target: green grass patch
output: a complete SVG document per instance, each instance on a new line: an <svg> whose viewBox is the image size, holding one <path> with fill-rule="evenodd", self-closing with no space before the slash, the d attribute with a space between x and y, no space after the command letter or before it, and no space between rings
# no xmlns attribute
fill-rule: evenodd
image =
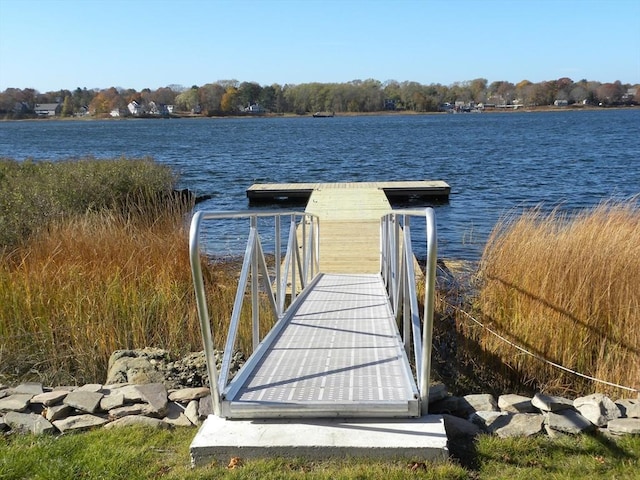
<svg viewBox="0 0 640 480"><path fill-rule="evenodd" d="M439 462L427 462L413 458L390 460L362 459L339 459L311 460L302 458L247 460L241 458L237 467L229 469L227 464L212 464L193 469L190 465L189 446L195 434L194 429L155 430L139 427L111 430L101 430L57 436L14 435L0 439L0 479L7 479L124 479L209 479L213 478L236 479L383 479L387 480L411 478L430 479L561 479L596 478L636 479L640 466L640 437L629 436L611 440L601 435L564 436L554 439L544 436L514 439L501 439L491 436L481 435L471 449L475 456L475 466L463 466L455 459Z"/></svg>

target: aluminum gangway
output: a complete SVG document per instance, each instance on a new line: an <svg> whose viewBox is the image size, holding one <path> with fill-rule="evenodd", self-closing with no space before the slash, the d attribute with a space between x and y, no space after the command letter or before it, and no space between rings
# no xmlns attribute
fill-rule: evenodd
<svg viewBox="0 0 640 480"><path fill-rule="evenodd" d="M292 211L196 212L192 220L190 234L190 256L197 306L207 363L214 415L223 419L414 418L427 415L437 249L435 217L431 208L416 210L395 210L380 218L380 272L372 274L331 273L319 271L321 225L318 217L310 213ZM216 365L213 340L224 332L213 332L209 315L203 268L209 268L203 245L203 226L229 220L249 222L249 233L220 368ZM427 261L424 276L415 271L410 218L418 216L425 220ZM231 360L237 347L238 333L242 320L251 322L252 353L234 377L230 375ZM270 307L273 326L266 332L260 313L265 303ZM420 315L416 278L424 278L424 309ZM265 255L266 244L274 257ZM241 312L251 309L250 317Z"/></svg>

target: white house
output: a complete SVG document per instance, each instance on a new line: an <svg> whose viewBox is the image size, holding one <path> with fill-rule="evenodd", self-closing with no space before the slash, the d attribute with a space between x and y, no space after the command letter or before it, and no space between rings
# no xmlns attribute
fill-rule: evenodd
<svg viewBox="0 0 640 480"><path fill-rule="evenodd" d="M142 105L137 102L137 101L134 100L129 103L127 107L131 115L137 116L142 115L145 113L144 108Z"/></svg>

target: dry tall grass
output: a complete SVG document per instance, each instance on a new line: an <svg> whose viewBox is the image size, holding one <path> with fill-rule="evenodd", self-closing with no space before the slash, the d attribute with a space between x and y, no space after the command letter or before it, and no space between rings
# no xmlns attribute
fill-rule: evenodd
<svg viewBox="0 0 640 480"><path fill-rule="evenodd" d="M586 375L640 390L640 210L636 198L626 202L608 202L594 209L569 218L555 212L547 215L535 210L497 227L485 248L480 270L482 284L478 300L479 307L493 327L516 343L545 358ZM598 391L629 395L629 392L586 380L563 372L516 350L485 331L473 330L487 352L497 354L508 367L515 369L521 377L548 391L568 393L584 393Z"/></svg>
<svg viewBox="0 0 640 480"><path fill-rule="evenodd" d="M203 349L196 311L188 254L188 227L181 212L176 209L147 222L115 213L91 213L55 224L22 247L5 254L0 262L0 380L39 380L49 385L104 382L109 357L114 350L149 346L165 348L174 356ZM216 332L216 348L225 345L221 332L226 334L235 292L236 265L217 263L214 268L206 268L208 294L212 323ZM250 324L244 320L239 348L250 346Z"/></svg>
<svg viewBox="0 0 640 480"><path fill-rule="evenodd" d="M135 160L123 158L114 160L85 159L56 162L20 162L0 158L0 382L38 380L51 385L104 381L109 357L114 350L153 346L167 349L175 356L202 349L189 263L187 217L193 206L193 199L173 194L175 176L168 168L149 159ZM218 262L205 268L210 314L217 348L223 347L235 294L239 266L233 262ZM237 347L245 353L250 352L251 340L250 312L247 307L243 312ZM261 306L264 332L268 331L271 321L265 303Z"/></svg>

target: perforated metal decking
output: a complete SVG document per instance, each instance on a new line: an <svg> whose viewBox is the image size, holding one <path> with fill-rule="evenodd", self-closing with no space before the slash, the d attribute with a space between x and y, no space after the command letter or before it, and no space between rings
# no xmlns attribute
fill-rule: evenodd
<svg viewBox="0 0 640 480"><path fill-rule="evenodd" d="M222 406L223 416L230 418L321 417L416 417L420 415L419 395L389 303L387 292L379 274L323 274L307 293L304 299L264 350L262 356L250 372L244 372L231 382L223 397Z"/></svg>

